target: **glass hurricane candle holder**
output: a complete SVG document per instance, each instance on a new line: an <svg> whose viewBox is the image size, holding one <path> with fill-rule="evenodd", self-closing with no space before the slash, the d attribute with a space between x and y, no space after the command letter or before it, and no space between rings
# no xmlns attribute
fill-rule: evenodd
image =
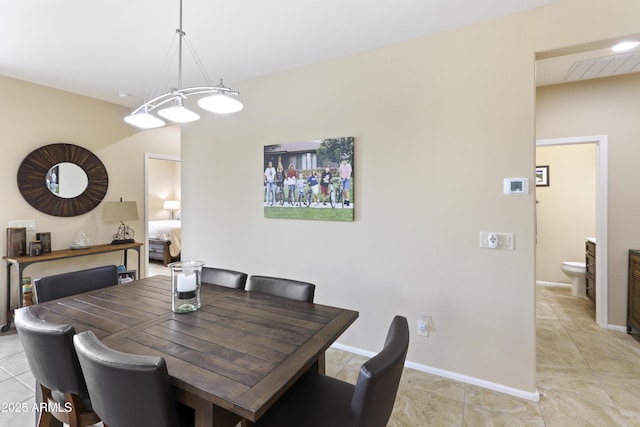
<svg viewBox="0 0 640 427"><path fill-rule="evenodd" d="M183 261L168 264L171 274L172 311L178 313L187 313L197 311L201 305L200 299L201 277L202 267L205 263L198 261Z"/></svg>

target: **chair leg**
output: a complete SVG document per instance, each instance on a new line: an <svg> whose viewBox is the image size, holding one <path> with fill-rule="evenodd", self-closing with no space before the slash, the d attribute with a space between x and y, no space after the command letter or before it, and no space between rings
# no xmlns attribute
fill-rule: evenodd
<svg viewBox="0 0 640 427"><path fill-rule="evenodd" d="M66 408L57 414L57 418L68 418L63 420L64 422L69 424L70 427L82 427L89 426L98 422L101 421L97 414L94 412L86 412L80 396L70 393L66 393L64 394L66 402L71 403L71 411L67 412Z"/></svg>
<svg viewBox="0 0 640 427"><path fill-rule="evenodd" d="M50 412L43 406L39 406L38 414L39 413L37 425L40 427L63 427L63 423L59 420ZM38 391L36 398L36 403L39 405L43 402L48 402L51 397L51 390L41 384L37 384L39 393Z"/></svg>
<svg viewBox="0 0 640 427"><path fill-rule="evenodd" d="M100 419L95 412L85 412L80 396L70 393L64 393L66 403L56 402L52 397L51 390L40 383L40 393L37 393L36 400L39 406L39 410L38 427L63 427L63 424L67 424L71 427L83 427L92 425L100 421ZM68 411L67 404L70 404L70 411ZM41 402L46 402L46 404L42 404ZM43 399L39 403L40 398Z"/></svg>
<svg viewBox="0 0 640 427"><path fill-rule="evenodd" d="M40 413L39 420L37 425L40 427L63 427L63 423L53 417L51 413L44 411L40 411Z"/></svg>

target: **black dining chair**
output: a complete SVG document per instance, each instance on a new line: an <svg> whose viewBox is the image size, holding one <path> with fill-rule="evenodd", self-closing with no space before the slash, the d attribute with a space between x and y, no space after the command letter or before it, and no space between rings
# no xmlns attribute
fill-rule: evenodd
<svg viewBox="0 0 640 427"><path fill-rule="evenodd" d="M289 279L266 276L253 275L249 277L246 286L246 290L252 292L257 292L267 294L278 297L309 302L314 302L315 285L310 283Z"/></svg>
<svg viewBox="0 0 640 427"><path fill-rule="evenodd" d="M201 274L201 282L204 283L217 285L237 289L244 289L245 287L248 275L244 273L232 270L209 267L203 267Z"/></svg>
<svg viewBox="0 0 640 427"><path fill-rule="evenodd" d="M99 417L93 410L91 401L72 340L76 330L71 326L46 322L38 317L30 306L15 310L14 320L16 328L24 349L29 366L36 381L39 408L41 402L45 403L37 416L39 426L61 425L61 423L80 427L92 425L100 421Z"/></svg>
<svg viewBox="0 0 640 427"><path fill-rule="evenodd" d="M409 344L409 329L406 317L396 316L391 323L383 349L375 356L363 364L355 386L349 383L311 371L306 372L301 379L254 424L255 427L286 427L290 426L321 427L382 427L386 426L392 412Z"/></svg>
<svg viewBox="0 0 640 427"><path fill-rule="evenodd" d="M34 281L34 291L37 303L41 303L60 298L106 287L118 284L117 269L115 264L59 274L40 278Z"/></svg>
<svg viewBox="0 0 640 427"><path fill-rule="evenodd" d="M73 340L95 411L100 415L105 426L120 427L138 427L142 426L171 427L193 425L193 413L182 406L178 412L172 394L172 386L165 361L162 357L130 354L114 350L102 344L90 330L76 335Z"/></svg>

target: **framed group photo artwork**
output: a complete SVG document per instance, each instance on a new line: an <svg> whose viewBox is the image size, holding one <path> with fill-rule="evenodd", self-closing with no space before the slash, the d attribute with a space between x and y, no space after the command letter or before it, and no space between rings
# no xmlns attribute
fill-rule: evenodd
<svg viewBox="0 0 640 427"><path fill-rule="evenodd" d="M268 218L285 218L319 220L354 221L354 205L356 204L354 180L354 137L333 138L303 141L264 146L263 159L263 198L264 216Z"/></svg>
<svg viewBox="0 0 640 427"><path fill-rule="evenodd" d="M549 167L548 165L546 166L536 166L535 179L536 177L536 186L549 186Z"/></svg>

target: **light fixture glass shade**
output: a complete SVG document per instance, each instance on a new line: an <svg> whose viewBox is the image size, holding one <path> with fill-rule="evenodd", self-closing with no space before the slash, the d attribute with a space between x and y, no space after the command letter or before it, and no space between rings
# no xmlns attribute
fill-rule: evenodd
<svg viewBox="0 0 640 427"><path fill-rule="evenodd" d="M198 114L189 110L183 106L181 98L177 98L175 104L172 106L159 110L158 114L163 117L174 122L181 123L185 123L197 120L201 117Z"/></svg>
<svg viewBox="0 0 640 427"><path fill-rule="evenodd" d="M165 125L164 121L154 116L147 112L141 112L127 116L124 120L128 123L136 127L144 129L151 129L161 127Z"/></svg>
<svg viewBox="0 0 640 427"><path fill-rule="evenodd" d="M241 102L222 93L217 93L210 96L204 97L198 101L198 105L202 108L211 112L221 114L227 114L237 112L243 109L243 105Z"/></svg>
<svg viewBox="0 0 640 427"><path fill-rule="evenodd" d="M166 200L168 201L164 201L163 206L163 210L176 210L180 209L180 201L170 200Z"/></svg>

